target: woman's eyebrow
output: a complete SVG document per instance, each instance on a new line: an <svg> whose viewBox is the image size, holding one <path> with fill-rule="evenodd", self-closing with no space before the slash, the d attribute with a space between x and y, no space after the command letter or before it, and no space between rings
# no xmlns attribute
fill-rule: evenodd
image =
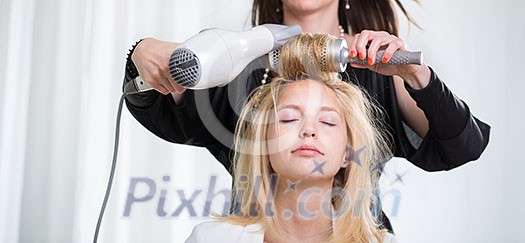
<svg viewBox="0 0 525 243"><path fill-rule="evenodd" d="M320 110L321 111L331 111L335 112L341 117L342 117L339 111L333 107L329 106L322 106Z"/></svg>
<svg viewBox="0 0 525 243"><path fill-rule="evenodd" d="M339 113L334 107L326 106L322 106L320 110L323 111L334 111L338 113Z"/></svg>
<svg viewBox="0 0 525 243"><path fill-rule="evenodd" d="M292 109L300 111L304 110L303 109L301 106L294 104L290 104L280 107L279 106L277 110L279 111L283 109Z"/></svg>
<svg viewBox="0 0 525 243"><path fill-rule="evenodd" d="M285 109L291 109L301 111L303 110L303 107L295 104L288 104L281 107L278 107L277 111L279 111ZM340 117L341 115L336 108L329 106L322 106L320 110L321 111L331 111L336 112Z"/></svg>

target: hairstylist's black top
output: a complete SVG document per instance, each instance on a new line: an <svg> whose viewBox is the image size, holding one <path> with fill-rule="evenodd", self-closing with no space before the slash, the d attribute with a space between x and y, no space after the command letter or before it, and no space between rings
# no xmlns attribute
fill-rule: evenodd
<svg viewBox="0 0 525 243"><path fill-rule="evenodd" d="M397 101L392 77L379 74L366 69L353 69L349 67L342 75L343 79L361 86L386 113L384 118L392 136L394 156L406 158L415 165L427 171L439 171L452 169L478 158L488 144L490 127L473 116L466 104L452 93L433 71L428 86L420 90L413 90L409 86L405 87L429 120L429 131L423 139L419 138L408 126L404 125ZM182 104L176 106L171 95L163 95L155 91L150 91L128 96L126 100L127 107L133 116L146 128L159 137L170 142L205 147L229 170L230 170L234 129L243 104L252 90L261 84L264 72L263 62L259 59L250 64L237 78L226 86L204 90L186 90ZM124 80L124 85L138 75L129 57ZM385 226L391 230L390 225Z"/></svg>

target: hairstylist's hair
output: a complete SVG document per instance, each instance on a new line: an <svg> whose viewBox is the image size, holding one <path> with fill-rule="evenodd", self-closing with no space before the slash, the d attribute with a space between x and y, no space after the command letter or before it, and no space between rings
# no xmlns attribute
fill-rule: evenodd
<svg viewBox="0 0 525 243"><path fill-rule="evenodd" d="M338 16L339 20L345 31L348 33L351 26L352 34L358 33L366 29L380 31L385 31L391 34L398 35L398 21L393 1L398 6L409 22L419 27L406 10L400 0L349 0L350 10L345 9L345 0L339 0ZM252 26L268 23L282 24L283 19L282 0L254 0L252 7ZM419 0L412 0L419 4Z"/></svg>
<svg viewBox="0 0 525 243"><path fill-rule="evenodd" d="M320 66L323 44L327 38L336 38L325 34L309 34L305 33L291 39L280 50L280 69L277 75L271 82L256 89L240 114L235 133L235 153L233 167L233 204L234 212L224 219L234 224L246 225L260 223L266 231L274 231L282 226L282 218L270 215L277 212L273 201L274 197L271 184L275 182L274 171L269 163L268 148L267 144L272 142L268 137L268 129L276 114L276 106L282 93L289 83L308 78L319 82L334 92L347 128L347 144L355 150L363 149L359 156L360 165L352 163L347 168L341 168L334 178L333 188L341 192L330 203L339 214L332 229L330 242L369 242L374 239L381 243L386 230L380 229L372 211L377 199L374 193L377 188L378 173L375 173L378 161L384 161L391 157L391 151L379 120L372 117L376 108L358 86L342 81L337 73L321 71Z"/></svg>

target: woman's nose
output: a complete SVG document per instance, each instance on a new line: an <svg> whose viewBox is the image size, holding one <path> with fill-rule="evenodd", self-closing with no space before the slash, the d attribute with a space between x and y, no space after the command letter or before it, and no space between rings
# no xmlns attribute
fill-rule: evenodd
<svg viewBox="0 0 525 243"><path fill-rule="evenodd" d="M309 137L315 138L317 136L316 131L314 124L307 122L304 126L300 134L300 137L304 138Z"/></svg>

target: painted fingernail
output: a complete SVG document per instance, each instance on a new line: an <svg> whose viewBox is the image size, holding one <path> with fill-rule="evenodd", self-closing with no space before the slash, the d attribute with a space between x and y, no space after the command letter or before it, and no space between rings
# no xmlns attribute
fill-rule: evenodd
<svg viewBox="0 0 525 243"><path fill-rule="evenodd" d="M353 49L350 53L350 56L353 57L351 58L356 57L356 53Z"/></svg>
<svg viewBox="0 0 525 243"><path fill-rule="evenodd" d="M382 60L383 63L387 63L388 61L389 60L385 57L383 57Z"/></svg>
<svg viewBox="0 0 525 243"><path fill-rule="evenodd" d="M373 59L372 58L368 58L368 63L369 65L373 65L374 63Z"/></svg>
<svg viewBox="0 0 525 243"><path fill-rule="evenodd" d="M364 60L365 58L364 54L360 53L359 54L359 58L360 60Z"/></svg>

